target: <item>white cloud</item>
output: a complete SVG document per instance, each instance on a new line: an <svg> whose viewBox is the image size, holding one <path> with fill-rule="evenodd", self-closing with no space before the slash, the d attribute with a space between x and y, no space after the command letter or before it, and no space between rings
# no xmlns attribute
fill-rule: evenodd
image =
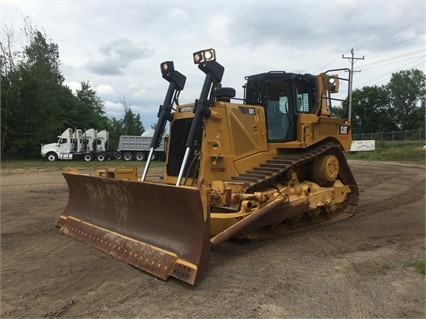
<svg viewBox="0 0 426 319"><path fill-rule="evenodd" d="M91 59L86 65L89 70L96 74L101 75L122 75L125 67L125 63L121 60L117 58L100 58L98 59Z"/></svg>
<svg viewBox="0 0 426 319"><path fill-rule="evenodd" d="M72 81L70 82L64 81L64 84L70 88L72 90L73 94L76 94L76 91L81 89L81 84L80 82Z"/></svg>
<svg viewBox="0 0 426 319"><path fill-rule="evenodd" d="M129 39L125 38L118 38L120 39L115 39L100 48L100 51L107 56L116 56L133 60L134 58L135 60L149 56L153 51L141 45L135 43Z"/></svg>
<svg viewBox="0 0 426 319"><path fill-rule="evenodd" d="M107 100L108 101L104 101L104 110L108 117L114 117L117 119L119 119L123 117L124 113L124 108L122 104L118 102L114 102Z"/></svg>
<svg viewBox="0 0 426 319"><path fill-rule="evenodd" d="M101 84L95 87L97 95L102 95L100 96L106 95L110 95L115 93L114 88L107 84Z"/></svg>
<svg viewBox="0 0 426 319"><path fill-rule="evenodd" d="M232 45L232 39L233 29L234 25L232 17L224 13L215 13L210 17L208 25L208 31L209 39L213 42L220 43L225 46Z"/></svg>
<svg viewBox="0 0 426 319"><path fill-rule="evenodd" d="M145 95L146 97L147 90L143 89L139 89L139 90L133 92L131 96L132 98L136 98L139 99L144 97Z"/></svg>
<svg viewBox="0 0 426 319"><path fill-rule="evenodd" d="M118 38L112 40L106 44L102 45L99 49L99 52L93 55L86 63L87 68L94 73L100 75L119 75L123 74L133 61L143 59L151 56L153 51L149 48L143 45L137 44L126 38Z"/></svg>

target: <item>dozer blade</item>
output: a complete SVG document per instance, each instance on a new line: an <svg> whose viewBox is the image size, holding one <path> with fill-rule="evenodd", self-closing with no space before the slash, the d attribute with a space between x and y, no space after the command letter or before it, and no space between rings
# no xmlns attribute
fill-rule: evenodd
<svg viewBox="0 0 426 319"><path fill-rule="evenodd" d="M207 201L202 198L208 198L202 188L186 187L180 187L144 182L121 180L68 173L63 173L69 188L69 199L68 204L57 222L61 232L79 240L164 280L172 276L194 285L197 274L208 262L210 252L209 235L210 228Z"/></svg>

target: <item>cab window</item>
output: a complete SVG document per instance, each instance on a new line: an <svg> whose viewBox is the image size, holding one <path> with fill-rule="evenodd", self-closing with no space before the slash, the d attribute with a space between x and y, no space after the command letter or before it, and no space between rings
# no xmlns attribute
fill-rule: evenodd
<svg viewBox="0 0 426 319"><path fill-rule="evenodd" d="M299 113L311 113L313 108L313 94L311 86L308 85L304 83L296 83L296 111Z"/></svg>
<svg viewBox="0 0 426 319"><path fill-rule="evenodd" d="M281 141L285 139L289 126L288 114L289 108L289 86L287 81L277 80L267 81L267 106L266 104L267 121L268 139L271 141Z"/></svg>

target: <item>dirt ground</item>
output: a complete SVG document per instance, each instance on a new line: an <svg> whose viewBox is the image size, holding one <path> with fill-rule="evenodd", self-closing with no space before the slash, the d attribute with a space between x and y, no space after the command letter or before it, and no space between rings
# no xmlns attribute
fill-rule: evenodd
<svg viewBox="0 0 426 319"><path fill-rule="evenodd" d="M335 223L252 242L229 241L212 252L208 269L202 273L194 287L173 278L165 282L80 242L58 233L54 224L68 200L67 187L60 170L28 171L1 171L1 318L43 317L158 318L358 318L425 318L425 276L417 272L412 265L415 260L425 260L425 168L421 165L352 161L350 165L361 190L359 213L354 217Z"/></svg>

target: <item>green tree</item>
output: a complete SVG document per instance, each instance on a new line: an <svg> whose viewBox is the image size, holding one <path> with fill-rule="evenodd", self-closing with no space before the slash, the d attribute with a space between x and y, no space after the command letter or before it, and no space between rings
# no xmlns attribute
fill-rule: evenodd
<svg viewBox="0 0 426 319"><path fill-rule="evenodd" d="M57 129L57 135L58 135L68 128L73 128L78 126L80 119L78 115L74 113L77 108L78 102L71 89L67 85L62 85L59 90L57 98L58 104L62 106L64 111L58 114L58 123L61 124L61 127Z"/></svg>
<svg viewBox="0 0 426 319"><path fill-rule="evenodd" d="M397 126L401 130L411 130L425 127L425 115L426 93L426 79L425 74L420 70L414 69L393 73L390 81L387 86L387 88L390 100L390 106L394 116L393 118Z"/></svg>
<svg viewBox="0 0 426 319"><path fill-rule="evenodd" d="M397 72L393 74L389 83L384 86L380 86L365 87L353 91L352 100L352 125L354 133L378 132L404 130L416 130L425 127L426 82L425 76L423 72L416 69ZM347 109L348 100L343 103L342 110Z"/></svg>
<svg viewBox="0 0 426 319"><path fill-rule="evenodd" d="M126 110L124 117L122 121L123 130L123 134L128 135L141 135L145 130L140 117L140 114L134 114L130 107Z"/></svg>
<svg viewBox="0 0 426 319"><path fill-rule="evenodd" d="M123 135L123 129L122 120L118 120L114 117L108 120L108 127L110 142L110 147L112 150L116 150L118 148L118 144L120 135Z"/></svg>
<svg viewBox="0 0 426 319"><path fill-rule="evenodd" d="M64 84L64 78L60 70L59 49L58 45L49 41L45 34L33 28L27 17L24 29L27 41L22 52L12 50L13 38L13 29L2 27L3 35L0 42L1 82L2 89L1 100L1 158L38 158L40 153L40 144L54 141L65 128L82 128L109 129L110 121L105 115L102 102L88 82L82 82L80 90L74 95L69 87Z"/></svg>
<svg viewBox="0 0 426 319"><path fill-rule="evenodd" d="M46 40L46 35L28 26L25 30L29 42L25 47L22 54L22 58L19 62L16 69L18 80L13 85L14 98L17 102L6 119L4 123L5 128L9 128L5 152L9 157L22 158L39 157L40 143L56 138L57 129L63 126L63 121L66 110L59 102L59 96L64 95L63 84L64 79L59 69L59 53L57 45Z"/></svg>
<svg viewBox="0 0 426 319"><path fill-rule="evenodd" d="M122 134L125 135L141 135L145 130L143 125L139 114L134 114L131 108L131 105L127 105L127 103L125 97L123 96L120 101L124 108L124 116L122 120Z"/></svg>
<svg viewBox="0 0 426 319"><path fill-rule="evenodd" d="M108 126L108 120L105 114L103 102L101 100L97 95L95 90L91 86L89 82L81 82L81 89L76 91L76 106L71 115L76 126L85 129L91 128L100 129L106 129Z"/></svg>
<svg viewBox="0 0 426 319"><path fill-rule="evenodd" d="M17 134L12 124L14 113L14 111L17 107L19 99L19 85L18 85L20 77L17 64L22 54L12 48L14 41L14 33L12 28L6 26L2 26L2 41L0 41L1 91L1 141L1 158L4 158L9 149L9 141Z"/></svg>
<svg viewBox="0 0 426 319"><path fill-rule="evenodd" d="M352 98L352 125L354 133L372 132L391 131L396 129L393 113L389 105L389 97L386 88L383 86L373 86L371 87L367 86L353 91Z"/></svg>
<svg viewBox="0 0 426 319"><path fill-rule="evenodd" d="M111 149L117 149L118 147L119 137L122 135L135 135L140 136L145 130L143 125L139 114L134 114L130 107L127 103L124 95L120 100L120 101L124 109L124 113L123 118L117 119L114 117L108 120L108 127L110 139L110 145Z"/></svg>

